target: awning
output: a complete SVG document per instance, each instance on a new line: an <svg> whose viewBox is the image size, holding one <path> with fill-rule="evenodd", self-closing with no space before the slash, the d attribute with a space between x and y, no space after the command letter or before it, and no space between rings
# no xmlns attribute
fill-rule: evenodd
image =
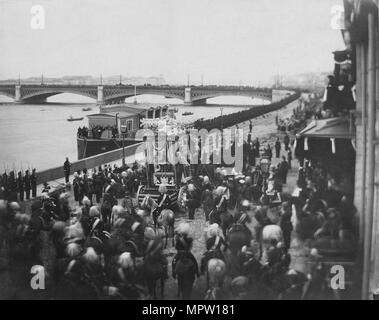
<svg viewBox="0 0 379 320"><path fill-rule="evenodd" d="M312 121L309 125L296 135L295 155L297 158L322 159L332 162L345 162L352 163L355 159L355 154L354 137L355 139L354 127L347 118L339 117L341 118L335 118L316 120Z"/></svg>
<svg viewBox="0 0 379 320"><path fill-rule="evenodd" d="M355 137L355 130L351 120L347 118L343 117L336 117L338 118L333 118L317 120L312 121L309 125L296 135L298 137L328 138L343 139L351 139Z"/></svg>

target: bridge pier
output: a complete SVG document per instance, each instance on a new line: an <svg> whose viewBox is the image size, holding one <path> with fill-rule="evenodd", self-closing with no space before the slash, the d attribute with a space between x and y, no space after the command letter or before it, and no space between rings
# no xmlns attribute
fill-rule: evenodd
<svg viewBox="0 0 379 320"><path fill-rule="evenodd" d="M190 87L186 87L185 89L184 96L184 105L192 105L191 89Z"/></svg>
<svg viewBox="0 0 379 320"><path fill-rule="evenodd" d="M103 105L105 104L103 90L103 86L101 85L97 87L97 104Z"/></svg>
<svg viewBox="0 0 379 320"><path fill-rule="evenodd" d="M15 102L21 102L21 85L15 85Z"/></svg>

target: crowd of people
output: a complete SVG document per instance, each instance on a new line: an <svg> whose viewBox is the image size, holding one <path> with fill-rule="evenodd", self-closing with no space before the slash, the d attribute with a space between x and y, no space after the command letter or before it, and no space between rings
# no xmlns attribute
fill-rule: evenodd
<svg viewBox="0 0 379 320"><path fill-rule="evenodd" d="M14 189L18 185L16 177L1 180L2 186L11 185L11 189L2 187L0 207L0 296L15 299L141 299L164 298L164 285L168 281L177 283L177 298L232 299L310 299L327 298L332 291L325 282L329 271L325 269L322 255L325 249L352 253L357 236L356 213L352 198L352 178L340 167L332 168L316 160L300 159L296 185L288 186L287 174L291 171L294 177L296 166L292 162L292 145L289 133L279 133L275 140L261 141L248 136L243 148L244 160L243 173L236 174L216 165L199 165L192 176L179 182L178 201L173 200L172 189L161 183L157 200L146 194L142 201L136 195L141 186L146 186L151 166L145 167L136 163L132 167L106 165L74 172L72 181L71 164L67 158L63 167L67 184L62 192L52 192L46 183L42 195L33 201L29 213L22 209ZM307 268L292 267L291 247L294 237L310 243ZM204 220L204 247L194 249L193 223L199 219ZM44 275L45 290L33 290L30 284L31 268ZM172 261L167 254L167 247L176 251ZM21 180L26 195L25 173ZM74 202L70 198L69 190L73 190ZM294 116L305 112L302 108Z"/></svg>
<svg viewBox="0 0 379 320"><path fill-rule="evenodd" d="M323 284L311 281L307 274L290 268L291 258L289 251L294 229L300 237L316 240L325 238L343 241L354 238L353 226L354 210L349 194L344 194L340 185L346 182L342 176L338 178L324 172L321 165L304 160L300 167L297 184L300 191L295 196L283 192L289 165L285 155L286 141L276 156L283 157L277 166L271 165L269 148L258 148L261 158L256 157L260 164L247 167L242 175L228 175L224 169L216 168L211 176L196 176L182 183L181 189L185 194L178 204L173 203L164 184L159 187L160 196L155 204L151 205L149 199L141 203L135 197L138 186L146 183L146 168L136 164L130 168L105 165L96 169L75 172L73 180L67 184L67 188L73 188L76 204L69 203L69 193L54 194L46 192L43 197L33 202L30 215L23 212L15 197L0 201L1 268L0 275L12 283L7 293L13 298L90 299L144 299L157 297L156 282L162 285L170 276L177 280L179 297L186 299L193 297L192 290L196 277L205 283L204 299L238 299L317 298ZM199 260L192 251L191 221L196 218L206 220L205 246ZM31 266L38 266L45 274L46 291L35 291L30 288L29 278ZM174 234L166 234L170 223L170 210L176 216L181 215L179 206L187 212L189 220L177 224ZM165 237L172 237L176 253L171 264L171 276L165 251ZM310 255L316 265L320 264L320 256L315 248ZM306 282L312 289L304 293L303 289ZM268 167L262 166L262 159L268 160ZM322 268L314 268L312 272L321 272Z"/></svg>
<svg viewBox="0 0 379 320"><path fill-rule="evenodd" d="M321 120L322 116L320 113L320 108L318 108L319 103L318 105L317 101L310 101L308 102L304 101L300 101L298 107L293 110L293 114L289 117L282 119L277 117L276 122L279 131L284 132L292 132L295 134L304 127L307 121L308 120L315 117Z"/></svg>
<svg viewBox="0 0 379 320"><path fill-rule="evenodd" d="M118 132L116 126L107 126L95 125L97 126L93 126L90 128L85 127L87 126L79 127L76 135L80 138L89 138L100 139L104 131L108 130L111 132L112 138L116 138L118 134Z"/></svg>
<svg viewBox="0 0 379 320"><path fill-rule="evenodd" d="M220 129L234 126L246 121L247 120L252 119L265 114L279 109L291 102L299 98L300 94L296 93L279 101L266 105L255 106L252 108L234 113L205 120L198 120L194 122L194 127L198 129L205 129L210 130L216 128Z"/></svg>
<svg viewBox="0 0 379 320"><path fill-rule="evenodd" d="M36 198L37 192L37 179L36 170L35 168L30 172L28 169L24 171L19 171L16 177L15 171L5 172L0 177L0 199L5 199L8 201L17 201L22 202L25 200L29 200L32 198Z"/></svg>

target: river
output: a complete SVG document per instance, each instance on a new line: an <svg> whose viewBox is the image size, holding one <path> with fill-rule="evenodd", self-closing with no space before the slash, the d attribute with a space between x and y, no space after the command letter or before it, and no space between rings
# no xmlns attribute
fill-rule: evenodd
<svg viewBox="0 0 379 320"><path fill-rule="evenodd" d="M67 94L62 94L49 98L46 104L16 104L6 97L0 96L0 172L25 169L35 167L38 171L62 165L66 156L72 161L77 160L76 132L79 126L88 125L86 115L98 112L98 108L92 100L75 95ZM176 115L178 119L193 120L200 118L206 119L219 116L221 112L220 105L224 115L246 109L248 105L265 103L264 101L243 97L220 97L207 100L212 106L205 106L187 107L182 105L180 100L172 99L156 96L137 96L138 104L162 105L167 104L178 107L179 111ZM82 121L70 122L66 120L71 115L75 117L85 117ZM185 112L192 112L194 115L181 116ZM126 102L132 103L135 98L128 98ZM87 107L92 107L90 111L81 111Z"/></svg>

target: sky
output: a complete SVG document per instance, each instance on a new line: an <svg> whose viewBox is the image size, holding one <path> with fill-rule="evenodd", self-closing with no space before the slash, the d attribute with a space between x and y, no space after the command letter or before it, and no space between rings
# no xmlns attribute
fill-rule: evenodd
<svg viewBox="0 0 379 320"><path fill-rule="evenodd" d="M266 81L275 74L290 74L329 71L333 68L332 51L343 48L341 33L331 27L331 7L342 4L342 0L33 0L0 0L0 79L17 78L20 72L22 78L43 75L47 77L74 75L108 76L121 74L125 77L132 76L163 76L167 83L186 83L188 73L192 84L200 83L202 76L205 84L256 84ZM37 14L30 12L35 5L43 6L45 16L44 29L33 29L31 22Z"/></svg>

